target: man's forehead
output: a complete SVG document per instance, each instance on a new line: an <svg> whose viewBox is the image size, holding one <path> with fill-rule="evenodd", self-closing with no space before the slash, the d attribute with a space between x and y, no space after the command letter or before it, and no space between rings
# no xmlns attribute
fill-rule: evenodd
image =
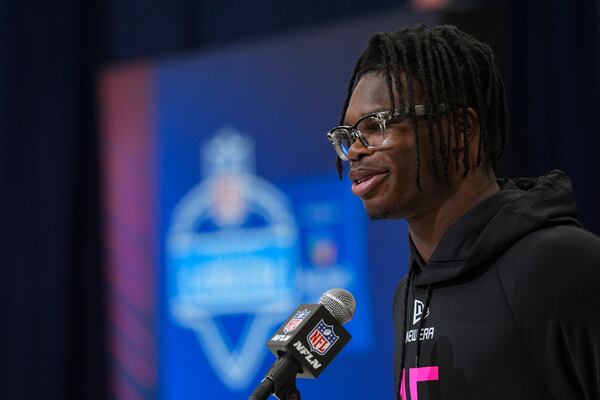
<svg viewBox="0 0 600 400"><path fill-rule="evenodd" d="M363 116L374 112L390 110L391 106L388 82L383 73L368 73L361 77L353 90L345 117L345 123L351 124ZM403 102L408 103L408 97L406 79L403 73L400 78ZM396 81L392 79L392 85L394 97L395 107L398 108L400 104L400 97L396 89ZM415 97L415 101L420 100L421 96L420 89L420 85L413 85Z"/></svg>

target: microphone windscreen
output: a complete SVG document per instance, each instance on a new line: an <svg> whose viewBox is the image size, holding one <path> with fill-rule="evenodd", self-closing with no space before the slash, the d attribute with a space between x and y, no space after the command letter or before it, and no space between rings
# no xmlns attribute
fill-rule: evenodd
<svg viewBox="0 0 600 400"><path fill-rule="evenodd" d="M344 324L352 319L356 306L355 298L349 291L339 288L334 288L328 290L322 294L319 302L341 323L339 324Z"/></svg>

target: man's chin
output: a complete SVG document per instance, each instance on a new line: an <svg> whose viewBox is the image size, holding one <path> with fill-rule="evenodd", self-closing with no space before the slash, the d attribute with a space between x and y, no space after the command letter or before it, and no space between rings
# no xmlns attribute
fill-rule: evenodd
<svg viewBox="0 0 600 400"><path fill-rule="evenodd" d="M365 210L368 216L371 220L394 219L400 219L404 217L403 213L399 209L392 207L386 207L388 208L380 207L379 208L373 207L368 207L365 205Z"/></svg>

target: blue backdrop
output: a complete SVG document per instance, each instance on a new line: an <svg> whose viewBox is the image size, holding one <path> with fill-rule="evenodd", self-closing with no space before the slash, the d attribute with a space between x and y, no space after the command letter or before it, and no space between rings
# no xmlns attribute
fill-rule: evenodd
<svg viewBox="0 0 600 400"><path fill-rule="evenodd" d="M404 223L368 223L360 201L351 195L348 180L339 181L335 173L335 155L324 134L337 121L349 76L357 55L374 30L414 24L409 15L396 15L377 21L376 28L366 19L330 29L316 30L174 60L164 60L157 65L158 137L157 152L160 199L158 243L162 243L159 343L160 394L162 399L213 398L246 399L273 361L264 344L297 304L304 302L316 303L320 294L331 287L345 287L354 293L358 305L354 320L347 325L354 339L318 382L299 382L305 398L341 397L384 398L392 395L392 343L391 304L394 287L405 271L407 257L406 230Z"/></svg>

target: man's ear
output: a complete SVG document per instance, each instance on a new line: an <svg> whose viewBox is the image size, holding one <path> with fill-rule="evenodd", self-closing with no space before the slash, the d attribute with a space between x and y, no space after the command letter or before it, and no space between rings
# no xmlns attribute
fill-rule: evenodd
<svg viewBox="0 0 600 400"><path fill-rule="evenodd" d="M457 126L452 126L452 131L456 127L459 133L457 139L452 138L453 148L454 151L463 151L466 138L468 140L472 148L473 143L479 139L479 125L478 116L474 109L469 107L465 109L459 109L455 111L454 117L456 120L456 125Z"/></svg>
<svg viewBox="0 0 600 400"><path fill-rule="evenodd" d="M470 107L464 108L456 109L453 114L448 114L446 119L449 129L447 138L450 149L451 156L457 168L463 168L465 157L465 144L468 139L469 151L468 157L470 168L474 167L476 163L472 161L476 160L479 148L480 132L478 116L475 110Z"/></svg>

